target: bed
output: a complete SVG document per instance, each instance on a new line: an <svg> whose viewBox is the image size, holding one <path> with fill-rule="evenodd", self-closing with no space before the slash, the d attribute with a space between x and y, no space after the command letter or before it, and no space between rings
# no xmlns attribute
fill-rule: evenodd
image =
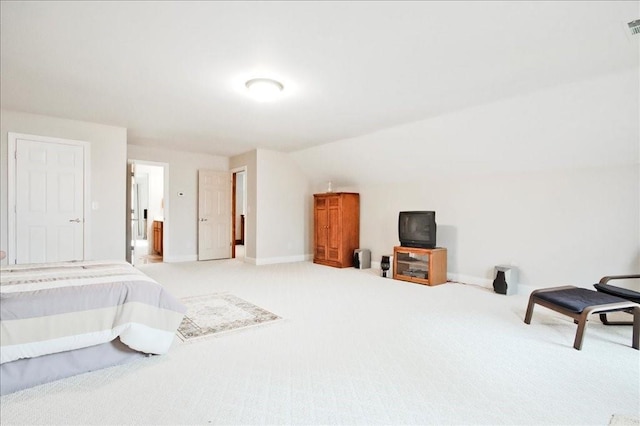
<svg viewBox="0 0 640 426"><path fill-rule="evenodd" d="M75 261L41 264L4 266L0 270L0 395L73 375L130 361L144 356L167 353L173 342L176 331L187 309L154 280L124 261Z"/></svg>

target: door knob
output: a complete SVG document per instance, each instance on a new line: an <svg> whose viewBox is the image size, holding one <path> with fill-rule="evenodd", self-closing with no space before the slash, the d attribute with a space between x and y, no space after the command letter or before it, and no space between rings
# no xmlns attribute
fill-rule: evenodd
<svg viewBox="0 0 640 426"><path fill-rule="evenodd" d="M71 222L80 223L81 221L81 219L79 218L75 218L77 219L72 219L68 221Z"/></svg>

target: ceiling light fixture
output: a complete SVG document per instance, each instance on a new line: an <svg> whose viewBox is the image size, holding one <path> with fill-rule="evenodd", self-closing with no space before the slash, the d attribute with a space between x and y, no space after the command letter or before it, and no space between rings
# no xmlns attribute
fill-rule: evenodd
<svg viewBox="0 0 640 426"><path fill-rule="evenodd" d="M279 97L284 89L283 84L275 80L266 78L257 78L246 81L245 85L248 90L250 95L256 100L261 102L274 100Z"/></svg>

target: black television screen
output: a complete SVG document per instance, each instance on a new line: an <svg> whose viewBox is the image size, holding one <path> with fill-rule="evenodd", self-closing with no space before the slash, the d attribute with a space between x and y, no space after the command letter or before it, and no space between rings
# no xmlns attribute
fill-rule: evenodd
<svg viewBox="0 0 640 426"><path fill-rule="evenodd" d="M404 211L399 213L398 228L399 238L401 246L405 247L424 248L436 248L436 232L435 211Z"/></svg>

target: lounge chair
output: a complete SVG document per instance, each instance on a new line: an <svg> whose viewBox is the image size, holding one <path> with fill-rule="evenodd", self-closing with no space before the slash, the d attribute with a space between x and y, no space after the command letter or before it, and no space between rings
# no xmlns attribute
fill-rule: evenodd
<svg viewBox="0 0 640 426"><path fill-rule="evenodd" d="M581 350L584 335L589 315L597 313L606 318L607 313L622 311L633 314L633 322L628 323L633 325L632 347L640 351L640 304L634 301L601 290L597 291L573 286L564 286L537 290L531 293L524 322L530 324L534 306L538 304L573 318L574 322L578 325L574 342L574 349ZM598 285L605 285L608 291L619 291L606 284L609 280L621 278L604 277ZM635 276L616 276L614 277L640 278Z"/></svg>

